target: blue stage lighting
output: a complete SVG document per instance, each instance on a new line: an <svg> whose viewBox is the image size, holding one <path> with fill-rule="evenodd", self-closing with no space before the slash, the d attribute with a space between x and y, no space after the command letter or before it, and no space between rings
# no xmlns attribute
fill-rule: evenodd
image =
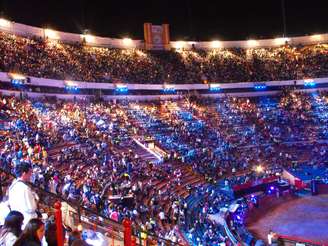
<svg viewBox="0 0 328 246"><path fill-rule="evenodd" d="M255 83L254 85L254 89L257 90L265 90L267 87L265 83Z"/></svg>
<svg viewBox="0 0 328 246"><path fill-rule="evenodd" d="M219 87L210 87L210 91L213 92L218 92L222 89Z"/></svg>
<svg viewBox="0 0 328 246"><path fill-rule="evenodd" d="M115 93L118 94L127 94L129 90L127 85L125 84L118 83L120 84L115 84Z"/></svg>
<svg viewBox="0 0 328 246"><path fill-rule="evenodd" d="M25 85L26 81L27 83L27 78L24 76L20 74L12 73L8 73L8 75L11 79L11 81L12 85L16 86L20 86Z"/></svg>
<svg viewBox="0 0 328 246"><path fill-rule="evenodd" d="M164 93L174 93L177 91L173 88L166 88L162 91L164 91Z"/></svg>
<svg viewBox="0 0 328 246"><path fill-rule="evenodd" d="M79 91L79 87L76 85L79 85L75 82L67 80L66 82L65 80L65 87L64 87L67 92L70 93L78 93Z"/></svg>
<svg viewBox="0 0 328 246"><path fill-rule="evenodd" d="M312 80L304 80L304 86L307 87L315 87L316 85L316 83Z"/></svg>
<svg viewBox="0 0 328 246"><path fill-rule="evenodd" d="M78 93L79 92L79 88L76 86L70 86L66 85L65 88L66 91L70 93Z"/></svg>
<svg viewBox="0 0 328 246"><path fill-rule="evenodd" d="M172 86L167 86L163 88L162 91L164 94L175 94L176 93L176 89Z"/></svg>
<svg viewBox="0 0 328 246"><path fill-rule="evenodd" d="M209 91L212 92L219 92L221 89L219 85L220 84L210 84L209 87Z"/></svg>
<svg viewBox="0 0 328 246"><path fill-rule="evenodd" d="M23 85L24 84L24 80L16 79L12 79L11 81L13 85Z"/></svg>
<svg viewBox="0 0 328 246"><path fill-rule="evenodd" d="M119 87L115 89L115 92L120 94L124 94L128 93L128 88L126 87Z"/></svg>

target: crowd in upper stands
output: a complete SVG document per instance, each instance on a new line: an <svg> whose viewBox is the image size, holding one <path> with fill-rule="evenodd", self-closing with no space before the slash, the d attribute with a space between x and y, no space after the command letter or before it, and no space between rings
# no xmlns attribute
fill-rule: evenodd
<svg viewBox="0 0 328 246"><path fill-rule="evenodd" d="M327 158L328 120L327 112L328 100L326 93L303 94L290 91L279 97L261 97L256 99L238 98L226 98L217 100L192 97L177 101L138 103L131 102L113 103L66 102L60 101L52 103L40 100L19 100L12 97L1 97L0 104L1 145L0 160L1 167L19 177L29 169L19 169L23 166L28 166L32 171L28 176L33 184L83 207L85 207L113 220L120 222L125 218L130 218L142 230L176 242L181 240L179 227L188 233L188 238L197 244L209 245L227 240L222 228L208 219L208 215L216 213L233 198L226 190L233 190L234 186L266 177L274 176L283 167L288 168L295 165L295 161L315 166L325 166ZM167 153L162 162L148 160L133 139L145 140L149 138ZM34 209L23 212L18 205L16 208L26 217L36 217ZM260 172L254 168L260 165L264 168Z"/></svg>
<svg viewBox="0 0 328 246"><path fill-rule="evenodd" d="M154 83L171 83L236 82L257 81L290 80L328 76L328 46L323 44L293 47L287 44L283 46L274 48L255 48L243 49L239 48L223 49L214 49L210 51L195 50L148 51L137 49L116 49L88 46L82 43L68 44L49 39L33 38L26 38L1 32L0 37L0 51L1 55L0 66L0 71L21 73L30 76L55 79L83 81L98 82Z"/></svg>
<svg viewBox="0 0 328 246"><path fill-rule="evenodd" d="M232 191L236 186L278 175L283 168L297 168L297 163L323 168L327 167L328 113L328 98L326 93L305 94L287 90L279 97L260 97L255 99L227 97L219 100L200 98L193 96L177 101L137 103L133 102L109 102L93 103L19 99L0 96L0 165L2 169L16 176L15 180L0 177L2 183L8 184L0 188L1 199L8 192L8 203L12 210L6 218L0 232L0 241L8 237L12 243L7 245L23 245L24 240L35 241L39 246L45 230L52 229L39 220L38 195L24 183L29 181L39 189L55 194L71 203L91 210L100 215L119 222L128 217L141 230L175 242L182 242L180 229L185 232L189 241L197 245L217 245L225 242L227 238L222 227L209 219L209 215L215 214L233 199ZM190 83L291 80L309 77L326 77L328 73L328 46L324 44L292 47L287 44L277 48L232 49L152 51L91 47L84 44L67 44L48 39L26 38L0 32L0 71L13 72L44 78L99 82L156 83ZM150 140L167 153L160 160L148 159L136 140L144 143ZM11 195L24 192L25 202L18 202L19 197ZM82 238L76 233L76 240ZM48 243L52 240L46 235Z"/></svg>

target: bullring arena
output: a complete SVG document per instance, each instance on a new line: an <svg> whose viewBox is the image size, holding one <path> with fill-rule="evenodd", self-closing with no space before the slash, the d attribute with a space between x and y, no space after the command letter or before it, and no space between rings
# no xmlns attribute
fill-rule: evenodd
<svg viewBox="0 0 328 246"><path fill-rule="evenodd" d="M289 198L281 198L279 202L266 204L262 204L260 209L253 214L249 220L247 226L250 231L257 237L267 241L267 236L270 230L278 233L282 235L287 235L293 238L300 238L307 239L310 241L322 244L327 244L328 240L328 232L326 231L327 225L327 203L328 195L320 195L315 197Z"/></svg>
<svg viewBox="0 0 328 246"><path fill-rule="evenodd" d="M143 23L144 39L98 37L86 31L80 34L22 24L0 17L0 245L92 245L96 246L167 245L195 246L280 245L328 245L328 34L322 34L236 41L172 41L168 24Z"/></svg>

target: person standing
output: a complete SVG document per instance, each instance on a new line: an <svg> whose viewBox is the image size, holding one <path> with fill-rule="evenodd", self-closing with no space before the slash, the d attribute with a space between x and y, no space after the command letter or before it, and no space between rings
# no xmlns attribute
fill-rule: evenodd
<svg viewBox="0 0 328 246"><path fill-rule="evenodd" d="M36 212L37 210L37 205L38 197L31 189L27 184L31 179L32 171L30 164L26 163L20 163L15 169L15 174L17 178L13 181L8 190L8 199L9 207L11 211L13 210L18 211L22 213L24 217L23 228L27 224L29 220L38 217Z"/></svg>

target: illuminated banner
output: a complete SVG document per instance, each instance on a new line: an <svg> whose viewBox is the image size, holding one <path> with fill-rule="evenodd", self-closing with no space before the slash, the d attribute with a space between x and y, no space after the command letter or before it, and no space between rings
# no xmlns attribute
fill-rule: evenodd
<svg viewBox="0 0 328 246"><path fill-rule="evenodd" d="M170 49L169 24L155 25L150 24L152 23L144 23L144 33L145 43L146 49L151 50L157 50Z"/></svg>

